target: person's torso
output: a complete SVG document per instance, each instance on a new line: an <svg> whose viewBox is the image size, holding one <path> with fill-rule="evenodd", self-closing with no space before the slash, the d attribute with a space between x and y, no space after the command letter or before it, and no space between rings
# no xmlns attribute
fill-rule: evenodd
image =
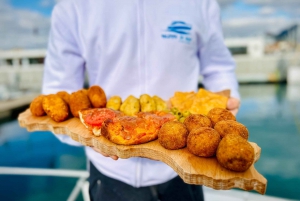
<svg viewBox="0 0 300 201"><path fill-rule="evenodd" d="M131 95L138 97L142 94L158 95L166 100L172 96L175 91L191 91L197 89L200 64L198 54L199 47L205 38L206 23L202 16L201 9L198 1L187 1L177 0L173 1L143 0L113 0L109 1L87 0L73 1L74 5L77 44L84 59L91 86L97 84L104 88L108 98L113 95L119 95L123 99ZM165 164L161 162L139 158L131 158L124 160L113 161L109 158L102 157L91 149L87 148L87 156L102 173L137 187L162 183L176 176L175 172Z"/></svg>
<svg viewBox="0 0 300 201"><path fill-rule="evenodd" d="M131 94L137 96L144 93L152 95L159 95L165 99L169 98L176 91L187 91L196 90L199 74L199 61L198 52L199 46L205 35L205 20L203 19L200 7L196 1L163 1L153 0L149 1L143 0L117 1L98 1L94 0L86 1L80 0L74 3L77 23L77 37L78 45L86 62L86 66L91 84L99 84L104 88L108 95L119 95L124 98Z"/></svg>

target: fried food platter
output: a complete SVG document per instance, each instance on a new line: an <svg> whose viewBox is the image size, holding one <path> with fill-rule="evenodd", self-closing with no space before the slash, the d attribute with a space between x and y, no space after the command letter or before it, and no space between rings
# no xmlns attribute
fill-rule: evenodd
<svg viewBox="0 0 300 201"><path fill-rule="evenodd" d="M96 136L89 132L80 121L78 118L72 118L60 123L54 121L48 116L37 117L32 115L29 109L28 109L19 115L18 119L20 126L26 128L29 132L38 131L50 131L56 134L64 134L69 136L74 140L85 146L95 147L105 153L112 155L116 155L120 158L143 157L164 162L176 171L181 178L187 183L191 184L202 185L218 190L225 190L235 188L237 188L249 191L254 190L261 194L265 194L267 184L267 180L257 171L253 164L246 172L236 172L228 170L220 166L215 157L208 158L200 157L193 155L185 148L177 150L168 150L162 147L157 140L143 144L135 145L117 145L111 142L102 136ZM255 151L255 162L259 161L261 149L255 142L250 142Z"/></svg>

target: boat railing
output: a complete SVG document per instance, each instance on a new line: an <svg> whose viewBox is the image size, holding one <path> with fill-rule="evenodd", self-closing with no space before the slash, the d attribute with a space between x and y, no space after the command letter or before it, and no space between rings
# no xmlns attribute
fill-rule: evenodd
<svg viewBox="0 0 300 201"><path fill-rule="evenodd" d="M89 176L89 172L87 171L81 170L77 170L55 169L33 168L8 167L0 167L0 175L20 175L41 176L48 176L61 177L78 178L78 179L73 189L69 195L67 201L75 201L79 195L80 191L82 192L83 200L86 201L90 201L89 194L88 190L89 186L87 179Z"/></svg>

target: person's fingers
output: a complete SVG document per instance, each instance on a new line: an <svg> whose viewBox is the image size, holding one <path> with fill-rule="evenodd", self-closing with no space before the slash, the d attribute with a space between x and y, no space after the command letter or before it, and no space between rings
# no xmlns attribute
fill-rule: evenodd
<svg viewBox="0 0 300 201"><path fill-rule="evenodd" d="M227 109L231 111L235 116L238 112L240 104L240 100L235 98L229 98L227 104Z"/></svg>
<svg viewBox="0 0 300 201"><path fill-rule="evenodd" d="M98 148L94 147L92 147L94 150L95 151L106 157L109 157L113 159L114 160L118 160L118 156L114 155L109 155L100 151Z"/></svg>

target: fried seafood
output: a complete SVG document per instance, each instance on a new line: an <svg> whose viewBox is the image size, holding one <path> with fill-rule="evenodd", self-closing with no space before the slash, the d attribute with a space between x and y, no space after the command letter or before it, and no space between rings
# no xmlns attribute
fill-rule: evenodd
<svg viewBox="0 0 300 201"><path fill-rule="evenodd" d="M70 94L68 92L64 91L60 91L56 93L59 97L63 99L68 105L70 101Z"/></svg>
<svg viewBox="0 0 300 201"><path fill-rule="evenodd" d="M187 141L188 131L186 127L183 123L176 121L169 121L165 123L164 123L158 133L158 140L159 142L164 148L172 150L180 149L186 146Z"/></svg>
<svg viewBox="0 0 300 201"><path fill-rule="evenodd" d="M46 113L43 108L42 104L44 96L45 95L40 95L36 97L35 97L31 103L30 105L30 109L31 113L35 116L42 116L46 115Z"/></svg>
<svg viewBox="0 0 300 201"><path fill-rule="evenodd" d="M106 104L106 107L111 109L118 110L116 111L120 110L121 104L122 104L122 100L120 96L114 96L110 97Z"/></svg>
<svg viewBox="0 0 300 201"><path fill-rule="evenodd" d="M83 90L79 90L70 94L70 100L69 104L71 112L73 116L78 118L79 116L78 112L83 109L92 108L91 103L88 97L84 91Z"/></svg>
<svg viewBox="0 0 300 201"><path fill-rule="evenodd" d="M254 149L248 141L239 135L233 134L228 134L223 138L219 144L216 154L216 157L220 165L225 168L234 171L242 172L245 171L253 164L254 160Z"/></svg>
<svg viewBox="0 0 300 201"><path fill-rule="evenodd" d="M195 155L203 157L210 157L214 156L218 147L219 143L221 139L219 133L212 128L208 127L198 127L200 128L193 129L189 134L187 140L187 147L190 152Z"/></svg>
<svg viewBox="0 0 300 201"><path fill-rule="evenodd" d="M204 115L200 114L190 114L190 115L186 117L184 121L184 125L186 126L189 132L193 129L195 128L204 127L212 127L212 124L210 119Z"/></svg>
<svg viewBox="0 0 300 201"><path fill-rule="evenodd" d="M236 121L230 120L223 120L218 122L217 122L214 127L215 130L220 134L222 138L224 137L228 134L235 134L239 135L247 140L248 140L249 133L247 127L240 123Z"/></svg>
<svg viewBox="0 0 300 201"><path fill-rule="evenodd" d="M91 103L94 108L101 108L105 107L107 102L106 95L104 91L101 87L97 85L92 85L88 90L87 94L89 99Z"/></svg>
<svg viewBox="0 0 300 201"><path fill-rule="evenodd" d="M43 99L42 106L43 104L43 108L47 115L52 119L57 122L61 122L67 119L69 115L69 108L66 102L56 94L49 94L51 95L46 95Z"/></svg>
<svg viewBox="0 0 300 201"><path fill-rule="evenodd" d="M208 113L207 116L212 122L212 126L214 127L216 123L222 120L232 120L236 121L236 119L234 115L228 110L223 108L215 108L211 109Z"/></svg>

